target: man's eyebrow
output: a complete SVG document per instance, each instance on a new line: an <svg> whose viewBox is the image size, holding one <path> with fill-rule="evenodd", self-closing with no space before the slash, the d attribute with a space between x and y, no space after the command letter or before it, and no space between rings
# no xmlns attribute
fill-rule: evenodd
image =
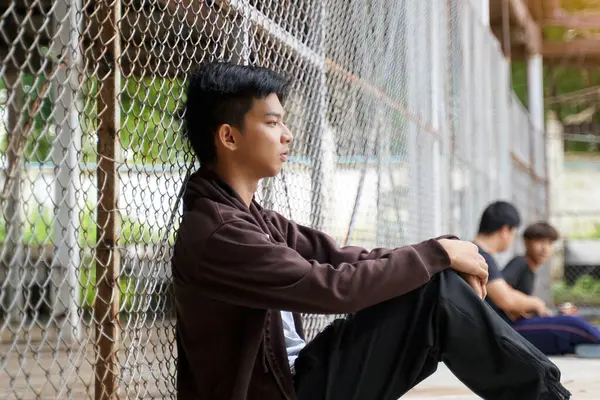
<svg viewBox="0 0 600 400"><path fill-rule="evenodd" d="M264 116L271 116L276 117L283 120L284 114L276 112L268 112L264 114L266 115Z"/></svg>

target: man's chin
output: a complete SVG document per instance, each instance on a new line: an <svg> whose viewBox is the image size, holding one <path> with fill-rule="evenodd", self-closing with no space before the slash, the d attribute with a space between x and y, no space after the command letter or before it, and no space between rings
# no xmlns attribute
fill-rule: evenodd
<svg viewBox="0 0 600 400"><path fill-rule="evenodd" d="M269 171L266 171L263 177L266 178L272 178L278 175L280 172L282 168L280 166L279 168L275 168Z"/></svg>

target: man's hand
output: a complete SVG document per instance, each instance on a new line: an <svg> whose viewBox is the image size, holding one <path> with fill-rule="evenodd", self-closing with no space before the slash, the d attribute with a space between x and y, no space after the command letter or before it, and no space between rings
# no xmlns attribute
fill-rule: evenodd
<svg viewBox="0 0 600 400"><path fill-rule="evenodd" d="M484 258L479 254L477 246L470 242L447 239L440 239L439 242L449 255L451 262L450 267L464 276L476 276L484 288L487 283L488 277L488 266Z"/></svg>
<svg viewBox="0 0 600 400"><path fill-rule="evenodd" d="M535 305L534 310L533 308L534 313L538 316L548 316L552 314L550 310L547 307L545 303L542 299L536 297L534 305Z"/></svg>
<svg viewBox="0 0 600 400"><path fill-rule="evenodd" d="M539 298L531 296L531 304L527 311L520 313L520 317L528 319L534 317L538 317L549 316L553 314L547 307L543 300Z"/></svg>
<svg viewBox="0 0 600 400"><path fill-rule="evenodd" d="M484 300L487 295L487 292L486 285L483 284L481 279L480 278L473 275L463 274L462 273L460 274L463 278L473 289L479 297L483 300Z"/></svg>

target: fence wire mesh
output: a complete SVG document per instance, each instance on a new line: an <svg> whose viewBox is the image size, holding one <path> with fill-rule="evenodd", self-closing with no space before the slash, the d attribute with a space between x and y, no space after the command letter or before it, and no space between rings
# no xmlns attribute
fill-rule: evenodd
<svg viewBox="0 0 600 400"><path fill-rule="evenodd" d="M397 246L451 231L467 239L474 235L480 213L489 200L513 199L531 221L545 216L545 157L531 150L544 139L510 91L509 67L477 8L467 1L371 2L268 0L175 1L171 0L37 0L1 0L0 5L1 86L2 188L1 260L0 391L1 398L175 398L175 362L174 321L170 268L171 247L179 218L182 182L196 165L180 137L179 109L182 105L187 73L204 61L218 59L267 66L295 78L294 88L286 106L289 126L295 134L294 152L281 176L261 183L260 201L296 221L327 231L342 245ZM309 338L322 329L333 316L305 316Z"/></svg>
<svg viewBox="0 0 600 400"><path fill-rule="evenodd" d="M600 103L600 92L598 87L591 87L583 90L548 99L547 103L551 111L548 123L549 148L553 151L549 156L550 172L552 186L550 194L552 205L552 219L563 235L563 239L559 246L560 253L553 271L554 282L553 293L557 303L570 302L576 304L583 314L596 319L600 318L600 207L597 200L599 194L597 182L600 177L598 150L600 143L600 128L597 111Z"/></svg>

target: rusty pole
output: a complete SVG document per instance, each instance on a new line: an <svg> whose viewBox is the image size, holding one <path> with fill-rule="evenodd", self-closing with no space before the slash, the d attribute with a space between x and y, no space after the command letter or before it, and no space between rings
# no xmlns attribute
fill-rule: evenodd
<svg viewBox="0 0 600 400"><path fill-rule="evenodd" d="M121 16L121 0L103 0L98 2L98 20L100 25L99 42L100 65L98 115L98 143L97 188L98 186L96 269L97 295L94 305L94 317L96 325L96 349L97 355L95 393L95 400L106 400L118 398L118 374L119 324L118 320L119 294L120 255L118 245L120 218L118 207L119 175L118 177L119 145L118 135L120 123L119 93L121 84L121 76L119 62L121 50L119 23Z"/></svg>

